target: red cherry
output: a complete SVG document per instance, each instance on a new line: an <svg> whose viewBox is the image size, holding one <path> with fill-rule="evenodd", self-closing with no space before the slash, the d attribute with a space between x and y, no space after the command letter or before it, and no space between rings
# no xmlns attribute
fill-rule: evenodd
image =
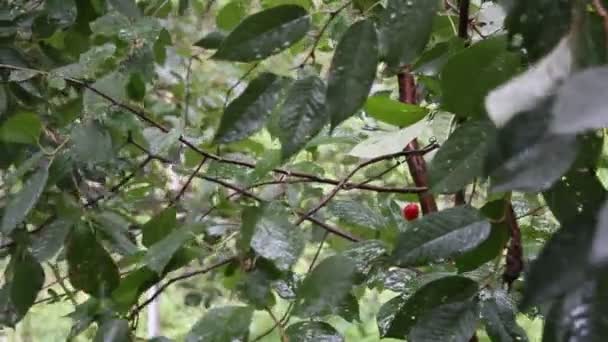
<svg viewBox="0 0 608 342"><path fill-rule="evenodd" d="M403 217L408 221L411 221L417 219L419 215L419 208L417 204L411 203L406 205L405 205L402 210Z"/></svg>

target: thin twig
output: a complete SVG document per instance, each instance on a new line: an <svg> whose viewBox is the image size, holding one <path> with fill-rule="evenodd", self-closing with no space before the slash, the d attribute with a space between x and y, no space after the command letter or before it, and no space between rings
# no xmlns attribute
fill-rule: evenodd
<svg viewBox="0 0 608 342"><path fill-rule="evenodd" d="M370 159L357 165L347 176L343 178L341 182L335 186L333 190L316 206L309 210L305 215L301 216L299 220L296 221L296 225L300 224L319 210L328 204L349 180L361 169L378 162L403 156L414 155L423 155L439 147L435 142L426 147L418 150L407 150Z"/></svg>
<svg viewBox="0 0 608 342"><path fill-rule="evenodd" d="M227 106L231 95L234 90L235 89L259 66L260 62L257 62L250 67L227 91L225 97L223 108L225 109Z"/></svg>
<svg viewBox="0 0 608 342"><path fill-rule="evenodd" d="M56 279L57 282L64 292L65 294L73 305L76 306L78 305L73 293L67 286L64 281L66 279L61 276L61 275L59 270L57 266L49 262L50 263L47 263L53 274Z"/></svg>
<svg viewBox="0 0 608 342"><path fill-rule="evenodd" d="M321 39L331 23L344 9L351 5L352 1L348 1L336 10L331 12L328 18L316 36L312 47L309 53L298 67L301 68L305 66L308 60L312 60L313 64L315 61L315 51Z"/></svg>
<svg viewBox="0 0 608 342"><path fill-rule="evenodd" d="M185 193L185 192L191 183L193 179L199 172L206 162L208 158L204 157L199 164L194 172L191 173L186 182L182 187L178 193L170 203L169 205L171 206L178 202Z"/></svg>
<svg viewBox="0 0 608 342"><path fill-rule="evenodd" d="M176 282L194 277L200 275L205 274L216 269L226 265L236 260L236 257L231 257L226 259L225 259L200 270L188 272L170 279L158 288L158 290L148 297L148 299L138 306L130 313L129 317L130 319L137 315L138 313L148 305L170 286Z"/></svg>

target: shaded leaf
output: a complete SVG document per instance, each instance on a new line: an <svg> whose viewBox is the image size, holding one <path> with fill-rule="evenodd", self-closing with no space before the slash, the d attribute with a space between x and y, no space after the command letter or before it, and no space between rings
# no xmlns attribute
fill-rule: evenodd
<svg viewBox="0 0 608 342"><path fill-rule="evenodd" d="M361 242L354 243L340 254L351 259L352 259L358 272L364 275L367 275L376 262L383 257L388 256L388 251L386 246L383 242L376 240L369 240Z"/></svg>
<svg viewBox="0 0 608 342"><path fill-rule="evenodd" d="M117 72L113 72L101 78L91 85L91 87L120 102L124 101L127 97L126 90L126 85L128 81L127 75ZM100 118L109 111L113 104L90 89L86 89L83 98L83 102L85 115L95 118Z"/></svg>
<svg viewBox="0 0 608 342"><path fill-rule="evenodd" d="M273 262L277 268L284 271L289 269L293 266L300 256L304 249L304 240L299 229L288 220L288 214L281 204L275 202L270 204L264 208L262 214L257 219L250 244L252 249L259 255Z"/></svg>
<svg viewBox="0 0 608 342"><path fill-rule="evenodd" d="M432 28L433 18L439 8L439 2L432 0L412 0L408 1L394 0L389 0L384 10L381 14L380 25L379 29L380 33L380 50L384 60L387 64L389 68L395 71L404 66L413 62L424 49L430 37Z"/></svg>
<svg viewBox="0 0 608 342"><path fill-rule="evenodd" d="M353 260L343 256L333 256L324 260L316 266L310 274L306 277L297 291L297 303L294 310L296 315L303 317L308 317L321 316L333 313L339 303L345 299L355 282L356 269Z"/></svg>
<svg viewBox="0 0 608 342"><path fill-rule="evenodd" d="M507 207L507 202L503 199L487 202L480 210L482 214L492 222L491 231L487 239L480 244L474 249L455 258L456 266L460 273L472 271L489 261L493 260L501 254L505 247L510 237L509 228L506 223L505 216L505 211Z"/></svg>
<svg viewBox="0 0 608 342"><path fill-rule="evenodd" d="M30 211L35 207L39 199L45 188L49 174L49 160L43 159L40 163L38 169L25 183L19 192L11 196L4 210L2 220L2 232L7 235L11 233L27 216Z"/></svg>
<svg viewBox="0 0 608 342"><path fill-rule="evenodd" d="M472 298L477 292L478 286L476 282L468 278L457 276L447 276L432 281L424 285L404 302L402 299L396 299L386 304L391 310L381 309L383 321L379 321L379 325L383 332L382 337L403 338L409 335L411 330L419 321L423 317L434 309L444 305L466 301ZM393 309L395 313L392 319L390 313Z"/></svg>
<svg viewBox="0 0 608 342"><path fill-rule="evenodd" d="M216 16L216 26L221 29L225 31L230 31L235 28L246 15L247 13L246 3L241 0L232 0L222 7L219 11Z"/></svg>
<svg viewBox="0 0 608 342"><path fill-rule="evenodd" d="M245 18L225 39L218 50L212 57L216 59L244 62L259 60L278 53L294 44L305 36L310 26L310 19L305 9L295 5L280 5L262 11Z"/></svg>
<svg viewBox="0 0 608 342"><path fill-rule="evenodd" d="M403 144L395 144L396 141L407 143L417 137L427 126L427 122L421 121L404 129L398 131L378 134L367 139L355 146L349 153L349 155L365 159L370 159L384 155L398 152L403 150Z"/></svg>
<svg viewBox="0 0 608 342"><path fill-rule="evenodd" d="M319 341L326 342L343 342L344 338L330 325L324 322L299 322L292 324L286 329L285 333L290 342L315 342Z"/></svg>
<svg viewBox="0 0 608 342"><path fill-rule="evenodd" d="M222 118L214 140L219 143L229 143L244 139L262 128L280 100L280 90L284 85L285 78L279 77L270 73L262 73L250 83L242 94L234 100L227 106Z"/></svg>
<svg viewBox="0 0 608 342"><path fill-rule="evenodd" d="M310 76L296 81L289 90L285 101L282 106L279 121L280 134L279 138L281 142L283 159L286 159L296 153L321 130L327 121L327 117L325 109L325 85L322 80L315 76Z"/></svg>
<svg viewBox="0 0 608 342"><path fill-rule="evenodd" d="M477 304L471 300L452 303L442 305L425 314L418 321L414 326L408 335L408 339L412 341L428 342L441 341L468 342L475 333L479 314L479 309Z"/></svg>
<svg viewBox="0 0 608 342"><path fill-rule="evenodd" d="M576 159L579 146L576 136L554 135L546 133L549 118L546 111L548 103L544 103L534 110L521 114L510 121L498 131L494 142L490 144L488 156L485 163L485 168L492 180L492 191L499 192L513 190L533 192L547 189L565 173Z"/></svg>
<svg viewBox="0 0 608 342"><path fill-rule="evenodd" d="M460 117L481 117L484 113L483 100L490 91L512 77L515 73L519 65L519 59L517 55L507 51L507 43L505 37L500 36L486 39L451 56L441 72L441 90L443 98L442 107Z"/></svg>
<svg viewBox="0 0 608 342"><path fill-rule="evenodd" d="M400 127L406 127L412 125L421 120L428 114L428 109L416 105L404 103L394 100L386 96L376 95L367 99L364 107L367 114L376 119L389 124Z"/></svg>
<svg viewBox="0 0 608 342"><path fill-rule="evenodd" d="M176 228L177 224L176 216L177 212L175 206L169 206L146 222L141 228L142 232L142 243L145 247L149 247L165 238L168 235Z"/></svg>
<svg viewBox="0 0 608 342"><path fill-rule="evenodd" d="M369 229L380 230L387 227L388 223L387 221L378 210L374 210L365 205L360 202L349 200L342 200L340 201L333 201L328 207L331 213L339 218L343 222L353 225Z"/></svg>
<svg viewBox="0 0 608 342"><path fill-rule="evenodd" d="M526 277L523 300L521 304L522 308L528 308L534 305L543 303L562 295L572 290L586 279L589 268L589 255L595 230L591 223L581 221L564 226L558 230L545 245L539 256L532 264L529 273Z"/></svg>
<svg viewBox="0 0 608 342"><path fill-rule="evenodd" d="M78 162L92 164L92 165L109 161L114 157L111 138L107 131L97 122L88 122L74 127L71 132L72 147L71 151Z"/></svg>
<svg viewBox="0 0 608 342"><path fill-rule="evenodd" d="M440 194L454 193L464 188L483 173L484 160L488 151L488 145L493 139L493 134L495 129L492 124L484 120L468 122L457 128L439 150L432 161L429 172L430 184L433 192Z"/></svg>
<svg viewBox="0 0 608 342"><path fill-rule="evenodd" d="M0 128L0 137L3 141L13 143L36 145L42 129L42 124L37 114L29 112L21 112L10 117L4 122Z"/></svg>
<svg viewBox="0 0 608 342"><path fill-rule="evenodd" d="M108 296L119 285L120 277L118 269L110 255L97 240L94 233L89 227L82 225L78 225L70 233L66 247L66 257L68 264L68 274L71 284L77 289L81 290L94 297L100 298Z"/></svg>
<svg viewBox="0 0 608 342"><path fill-rule="evenodd" d="M519 326L516 320L517 309L514 303L509 300L508 294L500 290L492 292L492 297L481 302L481 317L486 329L486 331L492 342L517 342L515 341L527 342L528 338L525 331Z"/></svg>
<svg viewBox="0 0 608 342"><path fill-rule="evenodd" d="M150 246L144 257L143 262L145 265L159 274L162 274L169 263L174 256L179 251L181 247L194 238L196 232L202 230L203 226L199 225L187 225L173 231L163 238Z"/></svg>
<svg viewBox="0 0 608 342"><path fill-rule="evenodd" d="M378 40L374 24L368 20L362 20L349 27L342 37L336 48L329 71L326 97L327 101L326 107L333 129L356 112L364 103L375 79L378 60Z"/></svg>
<svg viewBox="0 0 608 342"><path fill-rule="evenodd" d="M224 40L227 36L227 34L221 31L212 31L199 40L193 45L206 49L218 49L221 45Z"/></svg>
<svg viewBox="0 0 608 342"><path fill-rule="evenodd" d="M397 264L414 266L457 256L471 250L487 239L490 233L490 224L475 209L465 206L446 209L411 222L408 230L400 234L393 256Z"/></svg>
<svg viewBox="0 0 608 342"><path fill-rule="evenodd" d="M184 340L187 342L210 342L245 341L249 333L249 326L251 322L253 313L253 309L249 307L239 306L225 306L210 309L191 329Z"/></svg>
<svg viewBox="0 0 608 342"><path fill-rule="evenodd" d="M518 47L522 45L530 55L531 59L535 60L548 53L571 28L572 4L570 0L540 0L538 1L519 1L512 3L514 5L505 20L505 26L509 33L509 37L512 41L512 44Z"/></svg>
<svg viewBox="0 0 608 342"><path fill-rule="evenodd" d="M99 328L95 336L94 342L127 342L132 341L131 334L131 330L128 321L123 319L112 319L104 322Z"/></svg>
<svg viewBox="0 0 608 342"><path fill-rule="evenodd" d="M108 0L108 1L115 9L119 11L123 14L128 17L133 17L135 18L140 16L141 14L138 8L135 0Z"/></svg>
<svg viewBox="0 0 608 342"><path fill-rule="evenodd" d="M32 254L38 261L42 262L53 258L63 246L70 231L73 226L73 222L62 219L57 219L47 227L40 232L39 234L32 238L31 247Z"/></svg>

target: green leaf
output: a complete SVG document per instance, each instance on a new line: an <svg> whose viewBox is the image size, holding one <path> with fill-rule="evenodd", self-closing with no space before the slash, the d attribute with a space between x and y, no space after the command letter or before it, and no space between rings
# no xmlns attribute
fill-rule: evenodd
<svg viewBox="0 0 608 342"><path fill-rule="evenodd" d="M2 221L2 233L8 235L20 224L24 221L28 214L36 205L45 188L48 179L50 162L44 158L40 163L38 169L27 181L19 192L11 196L4 210Z"/></svg>
<svg viewBox="0 0 608 342"><path fill-rule="evenodd" d="M142 243L145 247L149 247L165 238L168 235L176 228L177 224L176 216L177 212L175 206L170 206L165 209L149 220L141 227L142 233Z"/></svg>
<svg viewBox="0 0 608 342"><path fill-rule="evenodd" d="M533 61L540 58L550 51L571 28L571 19L573 12L571 0L540 0L536 1L516 1L505 21L505 27L508 31L513 46L519 48L525 48L530 57Z"/></svg>
<svg viewBox="0 0 608 342"><path fill-rule="evenodd" d="M260 130L278 103L281 89L284 85L285 78L279 77L270 73L263 73L250 82L244 92L227 106L214 139L216 143L228 143L241 140Z"/></svg>
<svg viewBox="0 0 608 342"><path fill-rule="evenodd" d="M326 97L327 101L326 105L332 128L336 127L359 110L364 103L375 79L378 60L378 39L373 22L369 20L362 20L352 25L344 34L336 48L329 71Z"/></svg>
<svg viewBox="0 0 608 342"><path fill-rule="evenodd" d="M451 56L441 72L441 89L443 98L442 107L446 110L462 118L482 116L485 112L483 105L486 95L495 88L510 79L516 72L519 65L519 57L515 54L507 51L507 44L504 35L483 40Z"/></svg>
<svg viewBox="0 0 608 342"><path fill-rule="evenodd" d="M70 231L73 226L73 221L61 219L56 220L47 227L42 230L32 238L31 247L32 254L38 261L42 262L53 258L63 246Z"/></svg>
<svg viewBox="0 0 608 342"><path fill-rule="evenodd" d="M138 7L135 0L108 0L109 3L117 10L123 14L128 17L135 18L142 16Z"/></svg>
<svg viewBox="0 0 608 342"><path fill-rule="evenodd" d="M608 282L605 275L598 275L595 279L582 282L572 289L563 297L553 302L553 304L546 318L546 322L543 333L543 342L562 341L600 341L604 340L608 330L606 307L608 304Z"/></svg>
<svg viewBox="0 0 608 342"><path fill-rule="evenodd" d="M218 49L227 36L227 34L222 31L212 31L199 40L193 45L206 49Z"/></svg>
<svg viewBox="0 0 608 342"><path fill-rule="evenodd" d="M246 340L249 332L249 326L251 322L253 313L253 309L249 307L239 306L225 306L210 309L191 329L187 335L185 341L188 342L221 342Z"/></svg>
<svg viewBox="0 0 608 342"><path fill-rule="evenodd" d="M330 324L323 322L299 322L292 324L286 329L285 334L290 342L316 342L320 341L327 342L343 342L344 338Z"/></svg>
<svg viewBox="0 0 608 342"><path fill-rule="evenodd" d="M481 302L481 317L486 329L486 331L492 342L517 342L515 341L527 342L528 338L525 331L518 324L516 320L517 309L514 303L510 299L507 293L501 290L497 290L492 293L492 297Z"/></svg>
<svg viewBox="0 0 608 342"><path fill-rule="evenodd" d="M2 125L0 128L0 137L3 141L13 143L36 145L42 129L42 124L37 114L29 112L22 112L8 118Z"/></svg>
<svg viewBox="0 0 608 342"><path fill-rule="evenodd" d="M304 249L304 239L299 229L288 220L288 214L284 208L280 203L275 202L270 204L263 208L263 212L256 222L250 244L251 248L259 255L273 262L277 268L284 271L290 269L299 258Z"/></svg>
<svg viewBox="0 0 608 342"><path fill-rule="evenodd" d="M245 277L238 285L238 289L241 295L247 302L252 304L256 309L261 310L274 306L276 301L272 291L272 283L279 278L281 274L268 261L262 259L257 261L256 268L252 271L247 273Z"/></svg>
<svg viewBox="0 0 608 342"><path fill-rule="evenodd" d="M263 59L287 49L305 36L309 29L310 19L305 9L295 5L281 5L261 11L246 18L225 38L218 50L212 57L216 59L243 62L249 62Z"/></svg>
<svg viewBox="0 0 608 342"><path fill-rule="evenodd" d="M483 215L493 222L491 226L491 231L487 239L480 244L474 249L455 258L456 266L460 273L472 271L476 269L480 266L498 257L503 251L509 239L509 228L506 223L505 216L505 212L508 203L503 199L487 202L480 210Z"/></svg>
<svg viewBox="0 0 608 342"><path fill-rule="evenodd" d="M0 118L8 111L9 105L9 95L7 90L5 86L3 85L4 86L0 86Z"/></svg>
<svg viewBox="0 0 608 342"><path fill-rule="evenodd" d="M95 336L94 342L128 342L132 341L131 335L131 331L128 320L123 319L111 319L106 321L99 327Z"/></svg>
<svg viewBox="0 0 608 342"><path fill-rule="evenodd" d="M4 324L12 327L23 318L32 306L44 284L45 276L43 268L38 262L26 249L19 248L11 259L4 277L5 282L0 292L0 307L2 310L0 317L0 322Z"/></svg>
<svg viewBox="0 0 608 342"><path fill-rule="evenodd" d="M282 106L279 121L280 134L279 138L282 146L282 158L286 159L295 154L311 140L315 135L319 133L328 120L325 108L325 85L322 80L315 76L310 76L305 78L298 80L292 85Z"/></svg>
<svg viewBox="0 0 608 342"><path fill-rule="evenodd" d="M382 323L381 337L404 338L409 335L411 330L418 322L423 317L434 309L443 305L462 302L471 299L477 292L478 288L478 284L474 281L468 278L457 276L447 276L430 282L423 286L411 296L401 306L398 301L389 302L392 309L397 310L393 318L381 323L379 314L379 324ZM388 316L384 313L384 317Z"/></svg>
<svg viewBox="0 0 608 342"><path fill-rule="evenodd" d="M439 1L431 0L412 0L408 1L394 0L389 0L384 11L382 11L379 30L380 32L380 40L381 54L389 69L396 72L402 67L412 63L424 49L431 35L433 19L439 7Z"/></svg>
<svg viewBox="0 0 608 342"><path fill-rule="evenodd" d="M478 305L471 300L459 302L442 305L427 313L419 319L408 335L408 340L413 341L428 342L441 341L468 342L475 333L479 314L479 310Z"/></svg>
<svg viewBox="0 0 608 342"><path fill-rule="evenodd" d="M488 238L491 230L489 222L485 219L473 208L465 206L446 209L423 217L411 222L407 230L400 234L393 256L397 263L404 266L416 266L461 255L473 249Z"/></svg>
<svg viewBox="0 0 608 342"><path fill-rule="evenodd" d="M460 126L453 132L434 157L430 166L429 175L431 188L434 193L441 194L445 194L454 193L464 188L476 178L483 174L484 161L488 150L488 146L493 140L494 126L489 122L484 120L468 122Z"/></svg>
<svg viewBox="0 0 608 342"><path fill-rule="evenodd" d="M202 226L198 225L187 225L175 230L159 241L150 246L144 258L143 263L158 274L162 274L169 263L174 256L179 251L181 247L194 238L196 232L201 230Z"/></svg>
<svg viewBox="0 0 608 342"><path fill-rule="evenodd" d="M129 81L127 85L127 94L129 98L135 101L141 101L145 98L146 88L145 81L140 73L132 73L129 78Z"/></svg>
<svg viewBox="0 0 608 342"><path fill-rule="evenodd" d="M71 132L71 136L72 146L71 151L78 162L93 165L107 162L114 157L111 137L108 133L108 131L97 122L92 121L75 126Z"/></svg>
<svg viewBox="0 0 608 342"><path fill-rule="evenodd" d="M226 31L230 31L236 27L246 15L247 13L246 3L242 0L232 0L222 7L219 11L216 17L216 26L221 29Z"/></svg>
<svg viewBox="0 0 608 342"><path fill-rule="evenodd" d="M498 131L495 137L495 141L490 144L488 156L485 163L486 174L490 174L493 192L501 192L511 190L530 192L546 190L566 172L575 160L580 146L575 135L554 135L546 133L546 128L550 119L547 110L548 103L544 103L537 109L519 114Z"/></svg>
<svg viewBox="0 0 608 342"><path fill-rule="evenodd" d="M93 216L98 225L95 227L98 227L103 236L102 237L109 242L113 250L120 254L125 256L134 255L141 251L131 239L129 229L129 222L125 220L125 218L114 212L107 211Z"/></svg>
<svg viewBox="0 0 608 342"><path fill-rule="evenodd" d="M340 303L344 300L355 283L356 271L353 260L343 256L333 256L324 260L315 267L310 274L306 277L297 291L297 301L294 313L301 317L308 317L321 316L334 313Z"/></svg>
<svg viewBox="0 0 608 342"><path fill-rule="evenodd" d="M340 254L353 260L356 268L359 273L366 276L380 259L381 260L388 255L387 247L383 242L376 240L368 240L352 244Z"/></svg>
<svg viewBox="0 0 608 342"><path fill-rule="evenodd" d="M349 153L349 155L364 159L369 159L389 154L398 152L403 150L403 146L421 134L428 125L426 121L421 121L402 130L392 132L376 134L365 140L354 147ZM403 144L399 143L394 142L403 142Z"/></svg>
<svg viewBox="0 0 608 342"><path fill-rule="evenodd" d="M389 223L378 210L373 210L361 202L349 200L343 200L341 201L334 201L329 205L329 209L332 214L338 217L341 221L351 225L353 225L369 229L381 230L387 227Z"/></svg>
<svg viewBox="0 0 608 342"><path fill-rule="evenodd" d="M117 72L113 72L99 79L91 85L92 88L103 93L113 99L120 102L124 101L127 97L126 86L128 79L127 75ZM110 111L113 104L105 98L100 96L90 89L86 89L83 98L84 111L87 116L95 118L101 118Z"/></svg>
<svg viewBox="0 0 608 342"><path fill-rule="evenodd" d="M566 293L586 279L589 269L589 252L592 248L593 238L595 231L594 224L587 222L581 221L571 223L559 229L545 245L541 253L532 264L525 283L524 294L521 305L522 308L529 308L537 304L544 303Z"/></svg>
<svg viewBox="0 0 608 342"><path fill-rule="evenodd" d="M77 225L72 231L68 239L66 250L66 257L68 264L68 275L71 283L74 288L81 290L94 297L102 298L108 296L118 286L120 279L120 275L118 269L110 255L97 240L94 233L89 227L82 225Z"/></svg>
<svg viewBox="0 0 608 342"><path fill-rule="evenodd" d="M428 113L428 109L416 105L403 103L392 99L386 96L376 95L367 99L364 107L367 114L372 117L380 121L399 127L408 127L422 120Z"/></svg>

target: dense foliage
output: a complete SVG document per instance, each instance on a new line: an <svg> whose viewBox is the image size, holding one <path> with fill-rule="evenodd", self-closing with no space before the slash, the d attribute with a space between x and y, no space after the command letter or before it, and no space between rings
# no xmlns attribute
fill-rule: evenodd
<svg viewBox="0 0 608 342"><path fill-rule="evenodd" d="M0 325L14 328L35 304L73 303L71 338L92 330L96 341L132 341L143 309L170 286L204 274L215 296L186 300L202 306L200 319L185 336L167 336L188 341L258 341L266 335L249 333L254 312L265 312L276 323L271 331L285 341L344 341L327 317L359 322L359 304L366 290L390 290L397 294L382 306L376 317L379 337L414 341L476 341L482 333L495 342L528 340L516 319L522 314L545 319L543 341L603 341L608 332L608 208L604 205L607 162L603 128L608 125L607 103L608 4L602 0L441 1L437 0L3 0L0 4L0 225L4 273L0 290ZM420 203L421 218L411 202Z"/></svg>

